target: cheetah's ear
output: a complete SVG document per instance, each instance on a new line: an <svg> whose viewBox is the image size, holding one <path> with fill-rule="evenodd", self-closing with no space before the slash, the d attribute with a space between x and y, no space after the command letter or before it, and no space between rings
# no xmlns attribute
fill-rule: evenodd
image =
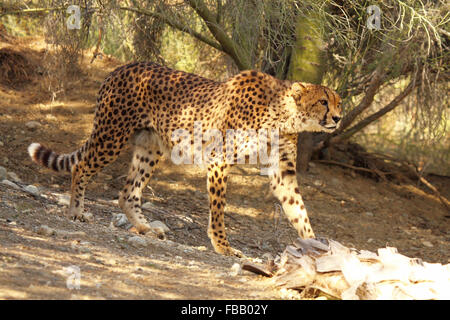
<svg viewBox="0 0 450 320"><path fill-rule="evenodd" d="M296 96L300 96L305 93L306 89L306 87L300 82L294 82L291 87L291 89L293 96L298 97Z"/></svg>

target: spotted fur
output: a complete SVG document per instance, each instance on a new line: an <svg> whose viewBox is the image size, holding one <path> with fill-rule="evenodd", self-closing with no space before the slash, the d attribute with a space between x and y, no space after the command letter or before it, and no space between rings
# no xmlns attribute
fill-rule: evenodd
<svg viewBox="0 0 450 320"><path fill-rule="evenodd" d="M119 204L131 222L140 233L147 233L151 228L141 210L142 191L149 181L163 154L173 149L176 143L171 138L175 129L185 129L194 137L194 122L202 121L202 133L209 129L218 129L224 136L227 129L245 130L276 129L280 130L279 145L279 167L269 175L271 190L281 203L285 213L302 238L314 237L297 182L295 165L296 157L297 133L302 131L331 132L337 128L341 115L340 98L337 93L326 87L305 83L279 80L269 75L256 71L244 71L224 82L214 81L192 74L174 70L152 63L135 63L120 67L111 73L102 84L98 96L92 133L83 146L72 153L59 155L38 143L31 144L28 149L31 158L37 163L56 171L68 171L72 174L71 197L69 212L72 217L82 220L89 220L90 216L84 210L84 192L89 179L105 166L113 162L127 145L131 144L134 148L133 157L126 183L119 196ZM210 212L208 234L215 250L220 253L230 255L242 255L239 251L231 248L226 237L224 217L225 199L230 164L219 160L208 163L207 184ZM255 151L254 145L245 144L245 148Z"/></svg>

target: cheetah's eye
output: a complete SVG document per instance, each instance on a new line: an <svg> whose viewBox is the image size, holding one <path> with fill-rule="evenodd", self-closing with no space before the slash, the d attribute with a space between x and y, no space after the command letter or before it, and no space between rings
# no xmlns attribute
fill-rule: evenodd
<svg viewBox="0 0 450 320"><path fill-rule="evenodd" d="M324 106L328 106L328 101L326 100L319 100L320 103Z"/></svg>

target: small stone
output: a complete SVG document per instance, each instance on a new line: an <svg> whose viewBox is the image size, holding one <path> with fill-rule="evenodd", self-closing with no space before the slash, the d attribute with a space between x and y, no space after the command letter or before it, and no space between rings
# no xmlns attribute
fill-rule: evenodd
<svg viewBox="0 0 450 320"><path fill-rule="evenodd" d="M141 207L143 208L141 209L146 209L148 210L154 208L154 206L151 202L148 202L144 203Z"/></svg>
<svg viewBox="0 0 450 320"><path fill-rule="evenodd" d="M425 240L424 240L423 239L422 244L425 246L430 248L435 246L430 242Z"/></svg>
<svg viewBox="0 0 450 320"><path fill-rule="evenodd" d="M230 273L231 276L236 276L240 274L241 274L242 268L242 266L238 263L234 263L231 268Z"/></svg>
<svg viewBox="0 0 450 320"><path fill-rule="evenodd" d="M169 232L170 232L170 229L162 222L158 220L157 220L150 222L150 226L154 229L161 229L164 233Z"/></svg>
<svg viewBox="0 0 450 320"><path fill-rule="evenodd" d="M42 126L42 124L36 121L28 121L25 125L28 129L33 130L34 130Z"/></svg>
<svg viewBox="0 0 450 320"><path fill-rule="evenodd" d="M48 236L54 235L56 233L54 229L51 228L46 225L43 225L39 226L36 232L41 235Z"/></svg>
<svg viewBox="0 0 450 320"><path fill-rule="evenodd" d="M3 147L4 145L4 144L1 140L0 142L0 147Z"/></svg>
<svg viewBox="0 0 450 320"><path fill-rule="evenodd" d="M320 180L315 180L313 183L314 185L320 187L318 186L322 186L323 182Z"/></svg>
<svg viewBox="0 0 450 320"><path fill-rule="evenodd" d="M6 185L15 189L20 190L21 188L19 186L12 182L6 179L5 179L0 182L5 185Z"/></svg>
<svg viewBox="0 0 450 320"><path fill-rule="evenodd" d="M314 168L316 167L316 164L312 162L309 162L308 165L309 167Z"/></svg>
<svg viewBox="0 0 450 320"><path fill-rule="evenodd" d="M6 168L5 168L1 166L0 167L0 181L1 181L7 178L7 172Z"/></svg>
<svg viewBox="0 0 450 320"><path fill-rule="evenodd" d="M64 205L69 206L70 202L70 197L69 195L61 194L59 195L58 196L58 200L57 200L59 205Z"/></svg>
<svg viewBox="0 0 450 320"><path fill-rule="evenodd" d="M365 212L365 216L366 215L370 217L373 217L375 215L371 212Z"/></svg>
<svg viewBox="0 0 450 320"><path fill-rule="evenodd" d="M20 178L13 172L8 172L7 175L7 177L11 180L15 182L20 182L18 183L22 182Z"/></svg>
<svg viewBox="0 0 450 320"><path fill-rule="evenodd" d="M37 187L33 185L29 185L25 187L24 186L24 190L32 194L37 196L39 195L39 191Z"/></svg>
<svg viewBox="0 0 450 320"><path fill-rule="evenodd" d="M133 236L133 237L128 238L128 243L136 247L140 247L147 246L148 244L147 240L141 237L137 236Z"/></svg>
<svg viewBox="0 0 450 320"><path fill-rule="evenodd" d="M120 227L124 226L129 223L129 222L125 214L121 213L123 214L118 214L113 217L113 225L116 227Z"/></svg>

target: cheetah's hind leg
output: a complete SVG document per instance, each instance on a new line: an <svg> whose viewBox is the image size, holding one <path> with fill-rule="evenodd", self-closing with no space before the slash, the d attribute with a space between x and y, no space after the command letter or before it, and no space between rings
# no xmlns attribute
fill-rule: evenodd
<svg viewBox="0 0 450 320"><path fill-rule="evenodd" d="M142 212L141 206L142 192L145 187L148 183L162 155L162 144L158 135L152 130L141 130L136 133L133 140L134 150L131 164L124 188L119 194L119 204L129 220L140 234L145 234L150 231L154 232L160 238L164 238L164 233L159 229L154 229L150 226Z"/></svg>

